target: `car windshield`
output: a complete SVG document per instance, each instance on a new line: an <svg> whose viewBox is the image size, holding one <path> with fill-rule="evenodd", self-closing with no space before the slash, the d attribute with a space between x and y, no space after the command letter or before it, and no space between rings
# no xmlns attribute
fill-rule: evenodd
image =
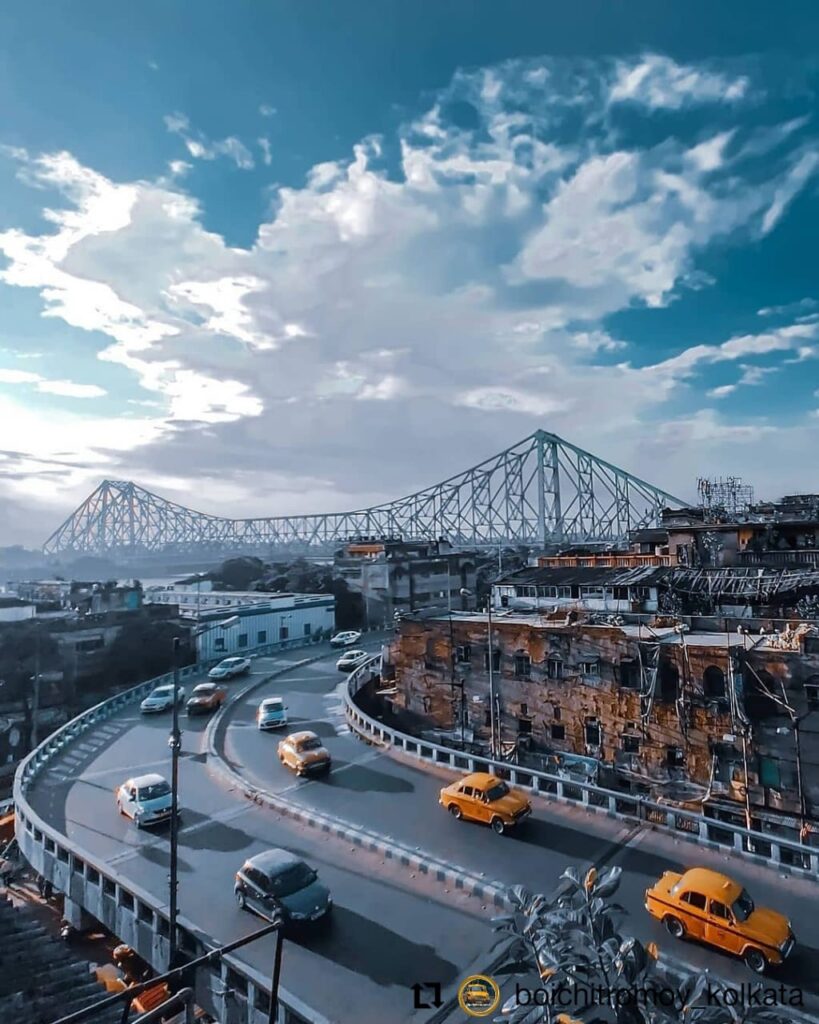
<svg viewBox="0 0 819 1024"><path fill-rule="evenodd" d="M226 667L230 667L234 666L239 663L240 663L241 659L235 658L230 658L232 659L227 659L222 662L220 666Z"/></svg>
<svg viewBox="0 0 819 1024"><path fill-rule="evenodd" d="M270 879L270 892L277 896L286 896L302 890L316 880L317 876L316 872L303 862L299 862Z"/></svg>
<svg viewBox="0 0 819 1024"><path fill-rule="evenodd" d="M194 688L193 693L199 695L205 695L214 692L215 688L212 684L200 684Z"/></svg>
<svg viewBox="0 0 819 1024"><path fill-rule="evenodd" d="M171 791L169 784L165 781L160 782L140 787L138 793L138 799L141 801L148 801L160 798L168 795Z"/></svg>
<svg viewBox="0 0 819 1024"><path fill-rule="evenodd" d="M487 799L491 802L501 798L509 793L509 789L505 782L497 782L488 789L486 793Z"/></svg>
<svg viewBox="0 0 819 1024"><path fill-rule="evenodd" d="M748 919L755 909L753 900L744 888L731 907L732 911L735 917L738 921L743 922Z"/></svg>
<svg viewBox="0 0 819 1024"><path fill-rule="evenodd" d="M263 702L262 707L263 711L276 711L281 710L282 706L282 700L270 700Z"/></svg>
<svg viewBox="0 0 819 1024"><path fill-rule="evenodd" d="M295 748L300 752L316 750L321 748L321 740L317 737L312 737L301 740Z"/></svg>
<svg viewBox="0 0 819 1024"><path fill-rule="evenodd" d="M171 695L172 689L168 687L164 687L155 689L150 695L152 697L159 698L163 698Z"/></svg>

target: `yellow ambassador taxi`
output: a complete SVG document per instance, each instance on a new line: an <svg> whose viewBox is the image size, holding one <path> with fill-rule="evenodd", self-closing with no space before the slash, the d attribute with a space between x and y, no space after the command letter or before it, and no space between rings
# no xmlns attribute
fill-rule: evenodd
<svg viewBox="0 0 819 1024"><path fill-rule="evenodd" d="M331 764L331 757L318 735L311 731L304 730L290 734L278 744L278 757L282 764L300 776L313 775L329 771Z"/></svg>
<svg viewBox="0 0 819 1024"><path fill-rule="evenodd" d="M743 959L748 967L760 975L769 967L782 964L794 948L795 940L790 921L783 915L771 909L757 907L745 889L729 877L706 868L693 868L681 873L667 871L645 894L645 909L662 922L674 938L689 938L709 944Z"/></svg>
<svg viewBox="0 0 819 1024"><path fill-rule="evenodd" d="M488 824L499 835L517 825L531 813L531 803L520 793L512 789L502 780L488 773L474 773L440 790L439 803L458 820L462 818Z"/></svg>

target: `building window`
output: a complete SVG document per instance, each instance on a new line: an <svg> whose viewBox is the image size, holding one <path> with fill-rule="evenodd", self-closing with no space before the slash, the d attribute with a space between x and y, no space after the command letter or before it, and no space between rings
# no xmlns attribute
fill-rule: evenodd
<svg viewBox="0 0 819 1024"><path fill-rule="evenodd" d="M706 668L703 677L703 691L705 698L712 700L724 699L725 695L725 677L722 669L717 666L711 665Z"/></svg>
<svg viewBox="0 0 819 1024"><path fill-rule="evenodd" d="M279 631L279 639L283 640L287 639L289 635L289 630L287 625L281 625Z"/></svg>
<svg viewBox="0 0 819 1024"><path fill-rule="evenodd" d="M528 717L528 704L524 703L520 703L520 715L523 717Z"/></svg>
<svg viewBox="0 0 819 1024"><path fill-rule="evenodd" d="M550 679L561 679L563 674L563 665L561 660L554 657L550 657L547 662L547 677Z"/></svg>
<svg viewBox="0 0 819 1024"><path fill-rule="evenodd" d="M248 634L244 633L245 634L239 634L237 638L237 646L240 648L247 647L248 641Z"/></svg>
<svg viewBox="0 0 819 1024"><path fill-rule="evenodd" d="M528 736L532 734L532 720L527 717L520 717L518 720L518 734Z"/></svg>
<svg viewBox="0 0 819 1024"><path fill-rule="evenodd" d="M492 653L492 671L500 671L501 653L499 649L494 649ZM485 669L489 670L489 653L487 650L484 654L484 665Z"/></svg>
<svg viewBox="0 0 819 1024"><path fill-rule="evenodd" d="M640 741L639 737L631 735L624 735L622 738L623 747L622 748L624 753L633 754L638 754L640 749Z"/></svg>
<svg viewBox="0 0 819 1024"><path fill-rule="evenodd" d="M259 631L257 634L257 645L264 645L267 641L267 631Z"/></svg>
<svg viewBox="0 0 819 1024"><path fill-rule="evenodd" d="M660 700L666 703L673 703L678 699L679 693L679 673L676 667L671 661L663 660L660 665L658 674L659 676L659 694Z"/></svg>
<svg viewBox="0 0 819 1024"><path fill-rule="evenodd" d="M492 725L492 716L491 711L488 707L485 711L484 719L484 723L485 727L490 728Z"/></svg>
<svg viewBox="0 0 819 1024"><path fill-rule="evenodd" d="M561 711L560 706L555 704L553 707L553 717L555 721L561 721Z"/></svg>
<svg viewBox="0 0 819 1024"><path fill-rule="evenodd" d="M669 768L682 768L685 764L684 752L682 748L675 746L668 746L666 752L666 763Z"/></svg>
<svg viewBox="0 0 819 1024"><path fill-rule="evenodd" d="M639 666L632 660L622 660L619 665L619 682L621 687L631 689L640 689L640 681Z"/></svg>
<svg viewBox="0 0 819 1024"><path fill-rule="evenodd" d="M75 651L78 653L87 653L103 649L105 645L103 637L94 637L75 641Z"/></svg>
<svg viewBox="0 0 819 1024"><path fill-rule="evenodd" d="M780 790L782 782L779 763L776 759L769 757L759 756L758 761L758 769L759 781L762 786Z"/></svg>
<svg viewBox="0 0 819 1024"><path fill-rule="evenodd" d="M531 674L531 661L529 656L525 654L515 654L515 677L519 679L529 679Z"/></svg>
<svg viewBox="0 0 819 1024"><path fill-rule="evenodd" d="M585 742L588 747L600 747L601 743L601 732L600 725L597 719L588 719L585 724Z"/></svg>
<svg viewBox="0 0 819 1024"><path fill-rule="evenodd" d="M552 740L561 741L565 740L565 728L564 724L554 723L551 726L551 736Z"/></svg>
<svg viewBox="0 0 819 1024"><path fill-rule="evenodd" d="M805 682L805 693L808 709L813 710L819 710L819 675L811 675Z"/></svg>
<svg viewBox="0 0 819 1024"><path fill-rule="evenodd" d="M581 674L591 676L599 676L599 665L597 661L584 661L580 663L580 668Z"/></svg>
<svg viewBox="0 0 819 1024"><path fill-rule="evenodd" d="M224 637L214 637L214 650L220 652L225 652L225 641Z"/></svg>
<svg viewBox="0 0 819 1024"><path fill-rule="evenodd" d="M471 648L469 644L464 644L456 646L456 661L459 663L468 663L471 659Z"/></svg>
<svg viewBox="0 0 819 1024"><path fill-rule="evenodd" d="M303 629L303 631L305 636L310 636L311 634L311 624L307 623L305 623Z"/></svg>
<svg viewBox="0 0 819 1024"><path fill-rule="evenodd" d="M423 696L423 709L425 714L429 714L431 711L431 699L427 696Z"/></svg>

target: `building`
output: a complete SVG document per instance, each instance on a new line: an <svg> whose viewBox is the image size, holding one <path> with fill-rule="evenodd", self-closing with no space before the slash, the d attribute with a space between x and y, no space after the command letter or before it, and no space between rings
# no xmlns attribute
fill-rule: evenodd
<svg viewBox="0 0 819 1024"><path fill-rule="evenodd" d="M197 651L199 661L211 661L225 656L251 653L256 649L282 641L300 639L308 640L332 635L335 623L335 598L327 595L267 595L268 601L234 605L224 609L211 608L201 613L198 620Z"/></svg>
<svg viewBox="0 0 819 1024"><path fill-rule="evenodd" d="M202 581L201 588L199 584L176 584L145 589L144 600L146 604L173 606L178 606L180 615L194 618L207 612L216 610L225 611L241 606L256 605L267 605L288 610L293 604L311 603L317 600L327 600L327 595L316 594L268 593L257 591L225 591L213 590L210 581Z"/></svg>
<svg viewBox="0 0 819 1024"><path fill-rule="evenodd" d="M18 622L33 619L36 613L36 609L35 605L31 603L13 596L0 595L0 623Z"/></svg>
<svg viewBox="0 0 819 1024"><path fill-rule="evenodd" d="M627 569L597 567L559 568L543 567L525 568L509 574L494 582L492 588L493 608L550 612L560 609L582 608L607 613L654 613L659 610L661 588L670 570L648 566Z"/></svg>
<svg viewBox="0 0 819 1024"><path fill-rule="evenodd" d="M552 617L505 609L493 615L491 661L496 705L494 714L504 756L542 770L578 770L610 788L621 787L745 820L791 826L803 815L819 819L819 631L811 625L773 636L696 631L657 620L652 627L636 623L600 624L559 613ZM452 742L460 739L487 750L491 732L489 623L486 615L473 613L425 614L404 618L388 653L387 673L395 690L392 709Z"/></svg>
<svg viewBox="0 0 819 1024"><path fill-rule="evenodd" d="M385 624L392 621L395 614L431 607L467 608L471 599L462 597L460 591L465 588L475 593L478 557L475 551L457 551L445 540L408 542L402 540L373 538L350 542L334 554L334 573L345 581L351 590L362 595L365 608L365 625Z"/></svg>
<svg viewBox="0 0 819 1024"><path fill-rule="evenodd" d="M776 568L819 567L819 494L785 496L780 501L752 503L736 508L704 505L700 507L664 510L661 524L667 530L669 551L680 564L692 567L761 566Z"/></svg>

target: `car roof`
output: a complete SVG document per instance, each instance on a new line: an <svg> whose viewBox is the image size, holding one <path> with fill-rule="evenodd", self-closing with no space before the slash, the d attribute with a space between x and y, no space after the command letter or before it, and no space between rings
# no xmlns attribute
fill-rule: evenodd
<svg viewBox="0 0 819 1024"><path fill-rule="evenodd" d="M140 788L163 783L167 781L163 776L155 773L150 773L141 776L135 777L130 780L137 788Z"/></svg>
<svg viewBox="0 0 819 1024"><path fill-rule="evenodd" d="M298 742L312 738L319 739L318 735L315 732L307 730L303 730L291 734L286 737L287 740Z"/></svg>
<svg viewBox="0 0 819 1024"><path fill-rule="evenodd" d="M300 858L290 851L280 848L273 848L255 855L247 859L243 866L251 866L268 875L275 874L302 862Z"/></svg>
<svg viewBox="0 0 819 1024"><path fill-rule="evenodd" d="M742 890L741 886L728 876L706 868L693 868L684 872L677 884L680 890L692 889L706 896L730 904L738 897Z"/></svg>
<svg viewBox="0 0 819 1024"><path fill-rule="evenodd" d="M173 684L162 684L156 687L150 692L155 693L161 691L169 691L173 690Z"/></svg>
<svg viewBox="0 0 819 1024"><path fill-rule="evenodd" d="M346 653L341 657L346 658L358 657L367 653L362 650L357 649L344 652Z"/></svg>
<svg viewBox="0 0 819 1024"><path fill-rule="evenodd" d="M197 684L194 688L193 692L202 691L211 691L216 689L216 685L211 682L205 682L203 683Z"/></svg>
<svg viewBox="0 0 819 1024"><path fill-rule="evenodd" d="M461 779L459 784L464 784L480 788L485 788L502 780L489 773L481 772L473 773Z"/></svg>
<svg viewBox="0 0 819 1024"><path fill-rule="evenodd" d="M244 657L238 656L232 656L222 660L219 664L224 664L238 662L246 660Z"/></svg>
<svg viewBox="0 0 819 1024"><path fill-rule="evenodd" d="M283 700L283 698L279 696L272 696L263 699L260 703L260 706L277 703L281 703Z"/></svg>

